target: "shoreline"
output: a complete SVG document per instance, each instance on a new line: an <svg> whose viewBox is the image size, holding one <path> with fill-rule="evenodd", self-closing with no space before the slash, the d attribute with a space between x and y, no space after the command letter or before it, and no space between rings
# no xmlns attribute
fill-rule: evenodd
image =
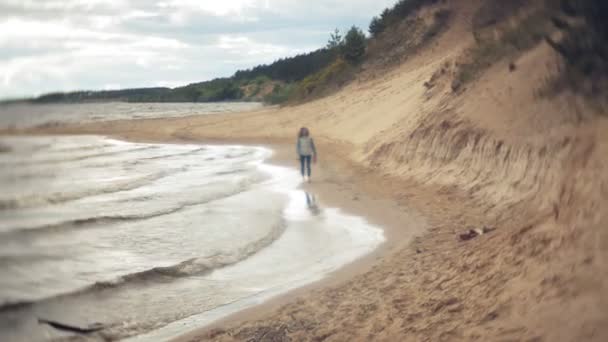
<svg viewBox="0 0 608 342"><path fill-rule="evenodd" d="M255 320L304 295L314 295L314 292L343 284L364 273L370 271L375 264L410 244L414 238L424 233L426 224L421 214L378 193L374 194L362 188L354 179L362 177L369 178L369 174L363 176L355 165L340 157L338 152L329 147L328 151L321 150L322 155L313 170L313 183L303 183L299 188L314 192L323 207L337 208L350 215L361 217L369 223L382 229L386 240L372 252L329 273L321 279L273 296L257 304L229 314L202 326L191 329L186 329L178 335L172 336L171 341L186 341L197 338L223 326L237 324L241 322ZM133 136L118 134L98 134L114 139L135 142L176 144L225 145L240 145L264 147L273 151L273 155L264 162L268 164L297 169L298 167L294 155L293 146L285 142L262 140L256 141L236 139L232 140L168 138ZM24 136L47 135L88 135L92 133L47 133L43 130L39 132L20 134ZM137 340L138 334L128 339ZM155 333L151 331L141 336ZM405 224L409 229L402 229ZM0 135L14 135L9 133Z"/></svg>
<svg viewBox="0 0 608 342"><path fill-rule="evenodd" d="M280 294L251 307L235 312L201 327L197 328L171 340L177 342L185 342L198 339L216 329L258 319L272 312L285 304L299 300L306 295L314 295L316 291L338 286L372 269L375 264L410 244L416 237L420 236L425 232L426 226L425 219L414 210L361 190L356 183L343 179L336 179L336 170L330 170L327 164L313 168L313 182L309 184L303 183L301 188L315 193L324 207L338 208L345 213L363 218L369 223L379 227L384 231L386 241L372 252L328 274L322 279ZM281 144L274 143L270 144L254 145L269 148L275 153L267 160L268 163L285 167L296 167L289 164L293 148L285 143ZM334 155L329 162L324 157L323 162L335 165L339 163ZM413 228L408 231L400 228L404 225ZM320 174L321 181L315 181L315 174ZM409 223L401 224L406 219Z"/></svg>

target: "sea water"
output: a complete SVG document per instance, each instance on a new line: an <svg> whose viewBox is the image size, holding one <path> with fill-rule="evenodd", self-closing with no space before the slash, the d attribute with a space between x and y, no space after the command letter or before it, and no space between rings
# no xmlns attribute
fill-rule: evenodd
<svg viewBox="0 0 608 342"><path fill-rule="evenodd" d="M99 103L80 103L66 104L62 103L52 104L36 104L18 103L6 105L0 105L0 127L21 128L68 123L99 122L103 121L183 117L197 115L214 115L235 112L249 111L262 108L263 104L255 102L230 102L208 103L137 103L115 102L103 102Z"/></svg>
<svg viewBox="0 0 608 342"><path fill-rule="evenodd" d="M2 341L41 341L69 337L73 335L38 323L39 318L82 327L99 322L105 327L99 334L111 339L163 340L291 289L314 281L372 251L384 240L382 230L337 209L321 207L313 193L299 189L301 179L296 170L265 164L272 153L269 149L241 146L204 146L193 144L150 144L127 142L99 136L56 136L52 137L0 137L0 335Z"/></svg>

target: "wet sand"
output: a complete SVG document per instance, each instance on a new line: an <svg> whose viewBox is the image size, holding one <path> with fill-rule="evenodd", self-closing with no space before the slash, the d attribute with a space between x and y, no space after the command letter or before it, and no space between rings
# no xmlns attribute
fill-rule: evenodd
<svg viewBox="0 0 608 342"><path fill-rule="evenodd" d="M427 219L416 210L405 203L399 203L386 196L383 187L368 187L381 180L378 176L364 172L358 167L341 158L330 148L320 151L319 163L313 168L313 181L302 186L306 190L316 193L324 207L336 207L350 214L363 217L369 222L383 228L387 241L372 253L334 272L324 279L273 298L259 305L228 316L201 328L184 334L174 341L196 341L225 327L262 318L289 303L300 300L306 300L323 289L336 287L352 281L355 276L370 272L379 262L392 259L398 251L408 247L416 237L422 236L427 228ZM283 166L298 167L291 144L262 144L276 152L269 162Z"/></svg>
<svg viewBox="0 0 608 342"><path fill-rule="evenodd" d="M354 277L369 273L377 264L393 259L398 251L408 248L416 237L422 237L428 226L426 217L412 207L408 206L407 201L396 202L388 194L387 187L397 184L365 170L340 156L344 153L341 146L320 145L318 163L313 166L313 179L311 183L304 183L301 188L316 195L321 206L337 208L346 213L364 218L368 223L383 228L386 241L373 252L341 268L322 279L267 300L262 303L227 316L193 330L183 330L183 336L176 337L174 341L184 341L197 340L225 326L231 326L263 318L295 300L305 300L317 295L316 292L340 286L353 281ZM240 144L261 146L275 151L268 163L286 167L299 168L299 162L296 158L292 144L278 142L273 139L249 139L242 141L217 140L192 141L179 139L168 141L175 143L185 142L190 143L196 142L207 144ZM123 139L134 138L123 135ZM137 140L142 142L142 137L138 136ZM154 339L154 333L148 335Z"/></svg>

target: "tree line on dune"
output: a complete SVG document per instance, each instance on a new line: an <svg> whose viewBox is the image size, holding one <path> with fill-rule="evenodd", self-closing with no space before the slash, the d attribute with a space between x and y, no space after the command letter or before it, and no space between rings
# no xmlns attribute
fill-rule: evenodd
<svg viewBox="0 0 608 342"><path fill-rule="evenodd" d="M399 61L403 54L415 54L416 48L446 28L451 14L449 7L439 6L434 10L432 24L412 15L425 6L445 2L445 0L400 0L371 19L367 35L358 27L353 26L346 32L335 31L331 33L326 46L311 52L277 60L270 64L259 65L249 69L237 71L233 76L206 81L175 88L147 88L105 91L85 91L47 94L29 101L36 103L102 101L149 102L208 102L231 101L262 101L273 104L294 103L325 95L355 78L364 62L374 65ZM543 39L564 58L564 73L552 88L570 88L585 94L596 96L608 88L608 20L608 0L514 0L510 2L499 2L495 0L485 0L479 12L474 15L473 30L483 33L487 25L490 34L495 26L509 17L519 9L536 8L515 27L508 28L498 39L494 34L476 37L476 43L469 51L472 57L457 66L455 80L464 84L489 65L514 51L522 51L537 45ZM550 18L544 13L552 13Z"/></svg>
<svg viewBox="0 0 608 342"><path fill-rule="evenodd" d="M365 59L366 49L369 39L374 39L389 27L404 18L423 5L436 2L439 0L400 0L391 8L385 9L379 17L374 17L369 27L370 38L360 28L353 26L344 34L337 30L331 33L327 45L314 51L287 58L282 58L268 65L259 65L250 69L240 70L230 77L201 82L171 89L161 87L103 91L81 91L65 93L60 92L43 95L30 101L36 103L103 101L148 102L207 102L230 101L263 101L275 104L281 103L297 98L304 98L323 89L326 83L342 79L347 81L347 76Z"/></svg>

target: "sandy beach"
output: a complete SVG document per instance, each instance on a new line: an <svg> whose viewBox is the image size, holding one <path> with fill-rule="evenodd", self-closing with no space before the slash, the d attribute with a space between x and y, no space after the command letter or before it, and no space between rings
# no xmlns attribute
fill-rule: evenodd
<svg viewBox="0 0 608 342"><path fill-rule="evenodd" d="M572 241L564 236L555 239L551 228L558 224L553 210L537 213L531 202L517 201L501 206L471 192L449 184L431 184L389 174L354 162L351 156L359 152L350 144L336 142L319 135L320 158L314 182L309 187L318 194L322 202L365 217L386 230L388 241L381 249L365 258L340 270L325 280L289 293L195 331L187 332L177 341L222 340L342 340L353 339L393 340L407 335L406 340L534 339L543 336L551 340L569 340L589 333L582 322L601 322L606 316L605 307L587 300L604 297L600 258L592 256L599 251L589 247L581 256L578 243L588 244L595 239L592 230ZM256 119L269 113L245 113L218 117L125 121L32 129L27 134L106 134L130 140L149 141L213 143L244 143L271 147L277 152L272 162L284 165L294 165L292 139L280 137L286 130L281 130L277 137L260 136L233 138L233 122ZM470 241L461 241L458 236L469 228L491 227L491 232ZM588 308L578 319L561 313L563 305L584 306ZM597 279L596 286L574 291L581 281L587 283L590 279ZM598 327L586 338L599 341L605 332ZM571 335L553 327L554 322L561 322ZM559 234L580 234L571 229ZM536 280L531 290L529 276ZM218 125L225 125L227 131L220 131ZM278 115L275 109L270 109L270 115Z"/></svg>

